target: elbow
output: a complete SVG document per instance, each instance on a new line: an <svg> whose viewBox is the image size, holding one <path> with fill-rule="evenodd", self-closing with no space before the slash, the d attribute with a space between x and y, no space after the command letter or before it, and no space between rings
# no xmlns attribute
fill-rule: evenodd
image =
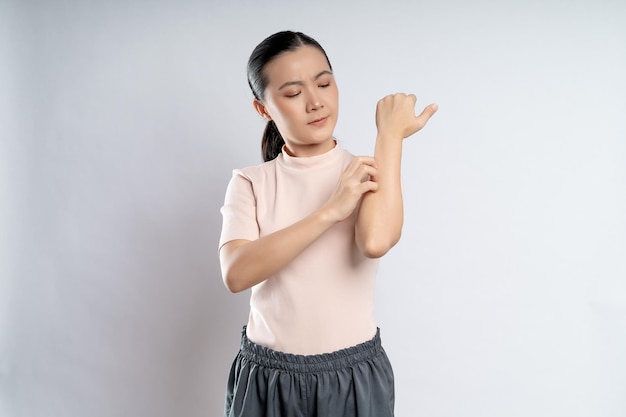
<svg viewBox="0 0 626 417"><path fill-rule="evenodd" d="M241 292L249 288L249 286L246 286L243 280L238 277L236 273L231 270L227 271L222 271L223 282L227 290L233 294Z"/></svg>
<svg viewBox="0 0 626 417"><path fill-rule="evenodd" d="M381 224L370 224L365 223L358 224L355 231L356 243L358 247L365 257L374 259L383 257L389 250L395 246L400 239L402 230L401 223L397 225Z"/></svg>
<svg viewBox="0 0 626 417"><path fill-rule="evenodd" d="M250 278L253 274L249 267L249 262L242 260L240 255L242 243L233 242L229 242L221 248L219 253L220 263L220 268L223 282L227 290L232 293L239 293L251 287L254 283Z"/></svg>
<svg viewBox="0 0 626 417"><path fill-rule="evenodd" d="M390 248L385 246L379 245L366 245L364 249L363 250L364 255L368 258L370 258L375 259L380 258L386 254Z"/></svg>
<svg viewBox="0 0 626 417"><path fill-rule="evenodd" d="M244 290L245 288L237 284L237 282L224 278L224 284L227 290L230 292L234 294L238 293Z"/></svg>
<svg viewBox="0 0 626 417"><path fill-rule="evenodd" d="M398 237L388 241L377 239L369 239L365 241L362 247L362 251L364 255L368 258L376 259L380 258L386 254L399 240L399 235Z"/></svg>
<svg viewBox="0 0 626 417"><path fill-rule="evenodd" d="M247 289L248 288L244 286L239 282L235 280L229 279L225 276L223 280L225 286L228 291L234 294L241 292Z"/></svg>

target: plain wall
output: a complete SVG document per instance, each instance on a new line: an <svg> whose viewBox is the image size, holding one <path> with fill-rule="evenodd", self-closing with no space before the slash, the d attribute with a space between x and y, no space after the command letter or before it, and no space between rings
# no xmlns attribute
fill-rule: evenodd
<svg viewBox="0 0 626 417"><path fill-rule="evenodd" d="M118 1L4 1L0 3L0 415L4 417L75 416L221 416L226 379L247 315L248 293L230 295L221 282L217 253L223 197L232 169L259 163L262 122L253 110L244 68L252 48L267 35L283 29L301 30L321 42L332 61L340 91L340 119L335 133L344 147L356 154L372 154L375 134L374 112L377 99L398 91L416 93L419 108L436 101L441 108L424 130L405 142L403 171L406 217L402 241L381 261L376 307L385 347L395 368L397 416L465 417L512 416L623 417L626 411L626 147L626 3L604 0L386 2Z"/></svg>

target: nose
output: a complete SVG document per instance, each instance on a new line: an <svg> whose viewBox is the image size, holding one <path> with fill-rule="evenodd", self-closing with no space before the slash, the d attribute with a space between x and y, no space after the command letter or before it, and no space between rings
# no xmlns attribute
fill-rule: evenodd
<svg viewBox="0 0 626 417"><path fill-rule="evenodd" d="M318 110L323 107L323 105L317 93L314 90L309 92L308 96L306 112L310 112Z"/></svg>

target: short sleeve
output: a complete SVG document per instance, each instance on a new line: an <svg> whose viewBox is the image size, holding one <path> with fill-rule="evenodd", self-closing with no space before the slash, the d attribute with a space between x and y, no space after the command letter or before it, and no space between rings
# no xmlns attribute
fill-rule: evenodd
<svg viewBox="0 0 626 417"><path fill-rule="evenodd" d="M244 175L240 170L235 170L226 191L224 204L220 210L223 218L221 234L219 242L219 249L227 242L238 239L255 240L259 238L259 228L256 215L256 199L254 193L253 186L249 178Z"/></svg>

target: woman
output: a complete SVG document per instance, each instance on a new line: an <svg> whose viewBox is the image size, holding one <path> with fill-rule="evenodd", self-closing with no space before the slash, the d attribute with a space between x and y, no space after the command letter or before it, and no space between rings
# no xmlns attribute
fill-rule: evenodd
<svg viewBox="0 0 626 417"><path fill-rule="evenodd" d="M414 112L415 96L400 94L385 97L377 104L376 121L378 129L374 157L355 157L339 146L332 135L338 117L338 92L330 63L323 49L314 39L298 32L278 32L256 46L248 62L248 81L254 96L253 107L267 122L262 142L264 164L234 171L226 193L219 253L224 283L231 292L252 288L249 321L242 334L241 348L233 364L228 382L225 416L392 416L394 403L393 371L380 342L380 335L373 314L375 276L379 259L399 240L403 219L400 167L402 140L420 130L438 108L430 104L417 118Z"/></svg>

